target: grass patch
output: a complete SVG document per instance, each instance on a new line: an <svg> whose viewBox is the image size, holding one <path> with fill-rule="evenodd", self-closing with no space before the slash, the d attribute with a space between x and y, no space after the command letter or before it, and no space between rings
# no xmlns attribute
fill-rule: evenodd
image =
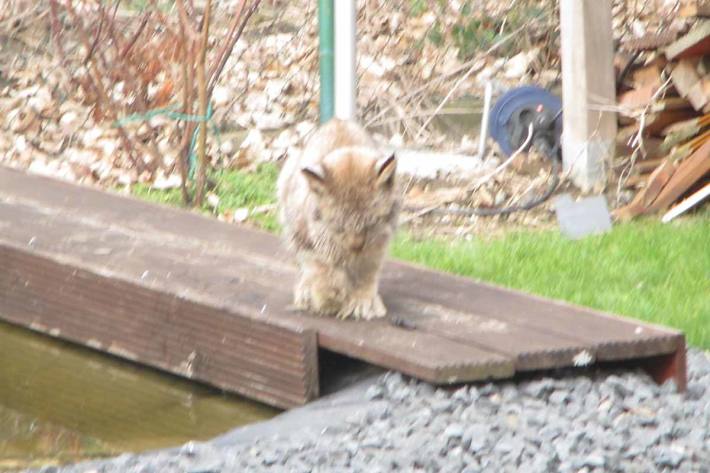
<svg viewBox="0 0 710 473"><path fill-rule="evenodd" d="M616 226L612 232L578 241L568 241L555 232L515 233L494 241L448 242L437 240L418 241L403 234L394 241L392 252L395 257L419 263L434 268L545 296L673 327L683 330L691 344L710 350L710 217L710 211L701 216L671 225L664 225L653 219Z"/></svg>
<svg viewBox="0 0 710 473"><path fill-rule="evenodd" d="M612 232L578 241L567 241L555 231L541 232L518 232L490 241L451 242L438 239L419 240L402 232L393 242L392 253L394 257L422 264L437 269L556 299L678 328L686 332L690 344L710 349L710 210L699 216L668 225L661 224L657 219L648 219L616 226ZM279 169L274 165L261 165L254 173L229 170L218 171L209 176L215 187L210 191L219 197L219 205L214 209L205 204L201 210L210 214L222 214L246 207L250 209L275 202L275 184ZM133 195L155 202L178 206L182 205L179 189L159 191L143 185L133 187ZM249 217L250 222L270 231L278 231L275 210Z"/></svg>
<svg viewBox="0 0 710 473"><path fill-rule="evenodd" d="M276 231L278 227L275 210L271 210L251 215L251 211L258 207L275 203L275 192L278 167L269 163L260 165L253 173L231 170L222 170L211 172L208 181L213 184L210 191L220 199L217 207L211 207L205 199L201 209L205 214L220 215L232 213L237 209L248 208L250 212L249 221L265 230ZM145 184L138 184L131 189L134 196L153 202L176 206L183 206L180 189L156 190Z"/></svg>

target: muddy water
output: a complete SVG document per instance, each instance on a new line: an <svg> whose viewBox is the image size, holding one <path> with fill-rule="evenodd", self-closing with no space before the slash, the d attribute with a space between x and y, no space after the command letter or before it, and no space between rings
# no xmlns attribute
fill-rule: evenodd
<svg viewBox="0 0 710 473"><path fill-rule="evenodd" d="M104 456L126 451L138 451L173 446L192 439L200 440L212 437L235 427L272 417L277 411L256 403L232 396L155 371L146 369L14 327L0 322L0 472L32 465L62 463L88 457Z"/></svg>

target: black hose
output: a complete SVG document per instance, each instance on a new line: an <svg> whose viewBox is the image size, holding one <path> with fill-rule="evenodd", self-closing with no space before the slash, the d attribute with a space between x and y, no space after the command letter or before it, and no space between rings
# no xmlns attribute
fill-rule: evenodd
<svg viewBox="0 0 710 473"><path fill-rule="evenodd" d="M551 163L551 180L545 192L533 200L521 205L515 205L500 207L450 208L437 209L432 212L452 215L477 216L486 216L505 215L520 211L525 211L530 210L538 206L547 200L554 192L559 184L559 180L560 163L557 155L559 150L559 143L552 147L550 147L545 140L540 140L534 144L545 154Z"/></svg>

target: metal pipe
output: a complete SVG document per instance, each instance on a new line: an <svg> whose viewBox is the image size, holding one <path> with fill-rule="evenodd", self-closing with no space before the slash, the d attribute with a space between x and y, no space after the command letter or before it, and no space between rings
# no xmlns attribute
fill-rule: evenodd
<svg viewBox="0 0 710 473"><path fill-rule="evenodd" d="M319 0L318 7L319 35L319 56L320 78L320 102L319 106L320 114L320 123L324 123L330 120L334 114L334 40L333 36L334 22L333 8L334 4L334 0Z"/></svg>
<svg viewBox="0 0 710 473"><path fill-rule="evenodd" d="M335 57L335 117L346 120L355 120L357 111L356 96L357 83L356 62L356 27L357 9L356 0L335 0L335 29L334 33Z"/></svg>

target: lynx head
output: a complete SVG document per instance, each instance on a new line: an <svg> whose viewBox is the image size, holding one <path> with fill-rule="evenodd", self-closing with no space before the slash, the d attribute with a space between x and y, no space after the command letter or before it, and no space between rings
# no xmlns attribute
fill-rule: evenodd
<svg viewBox="0 0 710 473"><path fill-rule="evenodd" d="M316 204L312 214L308 216L311 235L317 240L326 235L331 240L337 242L348 250L359 252L370 243L375 242L387 237L396 216L397 200L395 181L396 159L394 154L384 155L371 148L359 147L347 147L338 149L325 156L321 163L304 167L301 171L315 199Z"/></svg>

